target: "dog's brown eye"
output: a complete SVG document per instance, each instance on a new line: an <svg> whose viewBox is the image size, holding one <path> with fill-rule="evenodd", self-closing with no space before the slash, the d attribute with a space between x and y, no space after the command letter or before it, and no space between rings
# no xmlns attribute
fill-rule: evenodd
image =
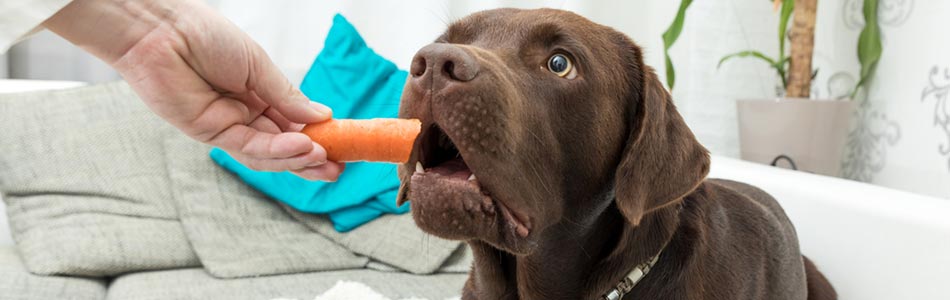
<svg viewBox="0 0 950 300"><path fill-rule="evenodd" d="M570 59L566 56L562 54L553 54L549 59L547 64L547 68L552 72L561 77L565 77L569 79L573 78L575 74L573 68L573 64Z"/></svg>

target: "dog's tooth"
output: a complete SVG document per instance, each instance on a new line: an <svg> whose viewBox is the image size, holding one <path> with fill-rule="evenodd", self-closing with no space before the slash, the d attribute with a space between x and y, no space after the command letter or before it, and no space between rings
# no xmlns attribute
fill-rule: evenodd
<svg viewBox="0 0 950 300"><path fill-rule="evenodd" d="M415 164L416 173L423 173L425 172L423 167L421 163L417 161L416 166Z"/></svg>
<svg viewBox="0 0 950 300"><path fill-rule="evenodd" d="M476 179L476 178L475 174L471 174L469 178L467 179L470 181L472 181Z"/></svg>

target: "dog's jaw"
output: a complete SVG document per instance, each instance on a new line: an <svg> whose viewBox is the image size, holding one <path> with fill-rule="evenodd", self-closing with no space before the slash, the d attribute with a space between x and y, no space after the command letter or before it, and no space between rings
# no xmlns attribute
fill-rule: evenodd
<svg viewBox="0 0 950 300"><path fill-rule="evenodd" d="M423 131L416 142L409 162L401 168L400 173L405 189L405 198L398 200L413 202L413 217L420 228L439 237L458 240L481 239L499 248L515 253L528 253L530 243L526 242L532 231L531 217L502 200L506 195L493 194L491 180L499 180L493 172L494 164L506 163L495 156L496 151L490 151L485 148L491 145L483 139L491 136L477 134L483 130L477 126L484 121L444 123L458 119L457 115L466 115L470 112L464 108L458 111L442 112L430 119L423 116L418 116L423 122ZM439 101L453 101L447 98ZM441 95L448 98L454 95Z"/></svg>
<svg viewBox="0 0 950 300"><path fill-rule="evenodd" d="M528 237L530 230L524 217L512 212L510 208L492 198L490 194L481 188L476 178L461 175L464 171L444 174L437 167L428 170L418 170L411 176L409 196L417 205L413 215L417 224L424 230L444 238L463 240L484 235L498 234L497 239L512 242L516 239Z"/></svg>

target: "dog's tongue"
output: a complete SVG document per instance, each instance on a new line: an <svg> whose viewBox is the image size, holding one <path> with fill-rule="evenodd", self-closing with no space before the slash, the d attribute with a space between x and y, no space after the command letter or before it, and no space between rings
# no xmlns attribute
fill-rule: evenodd
<svg viewBox="0 0 950 300"><path fill-rule="evenodd" d="M410 196L412 201L447 203L459 206L454 208L460 210L466 207L472 207L472 203L478 203L488 209L494 210L491 199L483 193L476 178L462 159L457 158L442 163L433 167L423 169L421 165L417 165L415 173L410 178Z"/></svg>
<svg viewBox="0 0 950 300"><path fill-rule="evenodd" d="M471 171L461 158L455 158L430 168L423 168L422 163L417 163L415 171L411 176L410 184L414 194L433 194L426 192L419 193L422 191L445 190L456 190L460 189L471 190L477 193L481 193L479 186ZM404 198L397 201L398 206L409 200Z"/></svg>
<svg viewBox="0 0 950 300"><path fill-rule="evenodd" d="M471 179L472 173L468 166L466 164L462 158L455 158L434 167L425 170L426 173L435 173L440 175L449 179L466 180Z"/></svg>

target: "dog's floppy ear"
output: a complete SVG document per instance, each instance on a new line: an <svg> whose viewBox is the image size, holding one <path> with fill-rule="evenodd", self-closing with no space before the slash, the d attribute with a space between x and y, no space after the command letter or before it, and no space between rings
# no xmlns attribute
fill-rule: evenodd
<svg viewBox="0 0 950 300"><path fill-rule="evenodd" d="M628 107L627 119L629 131L623 153L615 175L615 188L616 204L620 211L631 224L638 225L643 216L654 210L677 201L695 189L707 175L710 163L708 151L698 142L677 111L670 96L651 68L644 66L638 52L635 57L637 65L629 71L641 73L630 75L631 81L630 95L627 104L634 107ZM638 51L634 45L632 51Z"/></svg>

